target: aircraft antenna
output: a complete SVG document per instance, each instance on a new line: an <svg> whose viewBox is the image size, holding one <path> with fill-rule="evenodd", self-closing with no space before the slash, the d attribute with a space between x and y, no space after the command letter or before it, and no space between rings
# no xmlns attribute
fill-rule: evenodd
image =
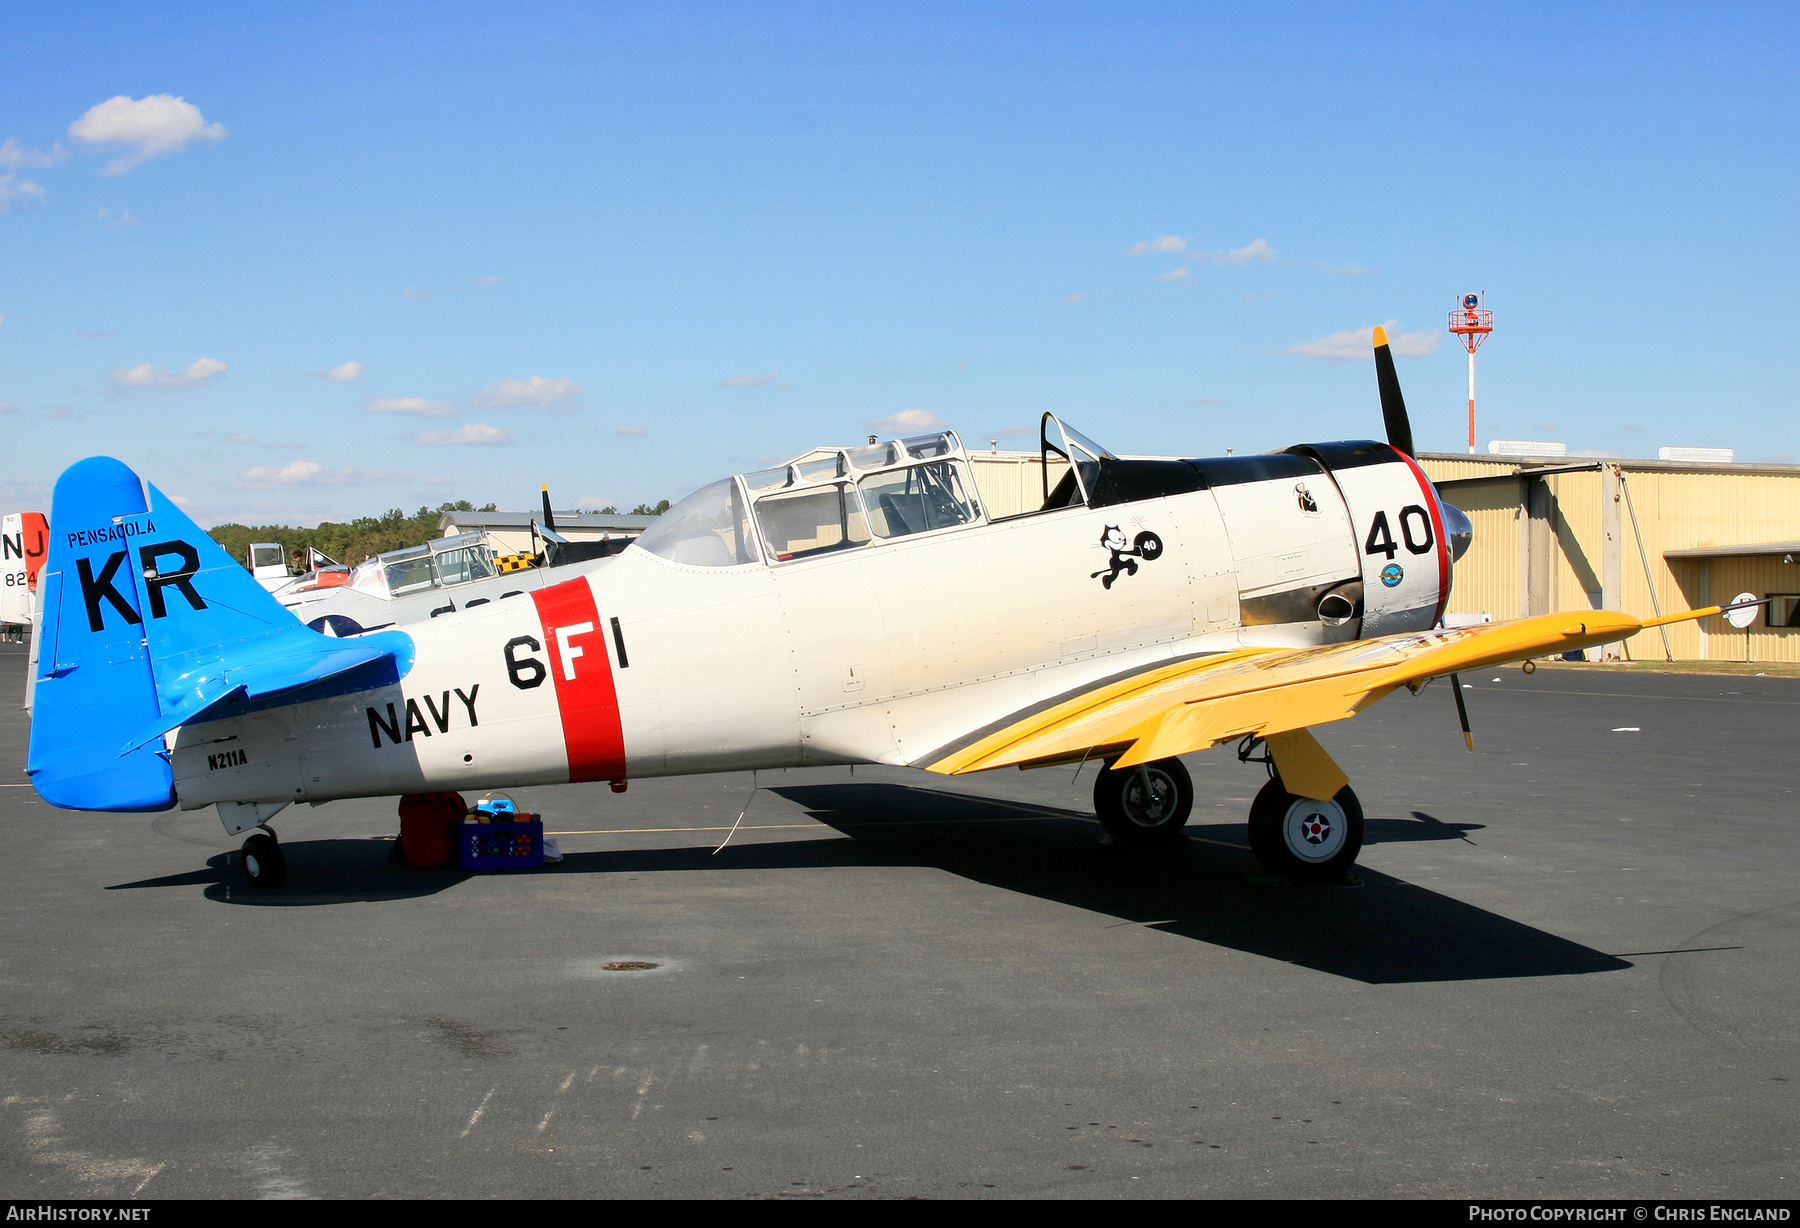
<svg viewBox="0 0 1800 1228"><path fill-rule="evenodd" d="M1476 419L1475 412L1476 396L1475 353L1492 330L1492 313L1484 308L1485 292L1464 294L1459 305L1449 313L1448 330L1458 336L1468 353L1468 448L1470 453L1476 453Z"/></svg>

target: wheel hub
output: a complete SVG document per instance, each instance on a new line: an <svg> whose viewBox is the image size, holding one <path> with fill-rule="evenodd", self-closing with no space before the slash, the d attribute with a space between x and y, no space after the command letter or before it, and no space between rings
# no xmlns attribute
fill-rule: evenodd
<svg viewBox="0 0 1800 1228"><path fill-rule="evenodd" d="M1347 823L1342 810L1336 802L1302 798L1291 804L1283 826L1283 832L1288 849L1297 857L1306 862L1327 862L1342 849L1346 838Z"/></svg>
<svg viewBox="0 0 1800 1228"><path fill-rule="evenodd" d="M1175 791L1170 781L1160 773L1150 773L1149 788L1140 780L1134 780L1125 791L1125 812L1133 822L1143 826L1157 826L1168 816Z"/></svg>

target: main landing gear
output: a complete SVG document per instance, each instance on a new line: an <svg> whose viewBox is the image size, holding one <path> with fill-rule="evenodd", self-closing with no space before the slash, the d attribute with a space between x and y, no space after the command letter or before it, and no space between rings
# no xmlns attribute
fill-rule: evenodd
<svg viewBox="0 0 1800 1228"><path fill-rule="evenodd" d="M243 873L252 887L271 890L281 886L287 875L287 867L284 855L272 828L260 827L242 845L240 857Z"/></svg>
<svg viewBox="0 0 1800 1228"><path fill-rule="evenodd" d="M1342 884L1361 850L1365 818L1354 790L1346 783L1327 801L1288 792L1270 754L1251 756L1262 744L1260 739L1247 739L1239 753L1243 761L1267 763L1271 776L1251 806L1248 823L1251 851L1266 872L1294 884ZM1189 773L1178 759L1168 758L1118 770L1109 765L1099 773L1093 789L1097 817L1107 834L1121 846L1145 847L1169 843L1178 837L1192 810L1193 788Z"/></svg>
<svg viewBox="0 0 1800 1228"><path fill-rule="evenodd" d="M1122 769L1112 770L1110 763L1098 774L1094 788L1094 806L1103 829L1120 844L1139 847L1170 842L1176 838L1190 815L1194 795L1190 774L1178 758L1168 758Z"/></svg>
<svg viewBox="0 0 1800 1228"><path fill-rule="evenodd" d="M1253 802L1249 818L1249 836L1252 852L1267 872L1297 884L1342 883L1362 847L1364 822L1362 808L1353 790L1345 784L1330 801L1298 796L1287 791L1278 775L1266 783Z"/></svg>

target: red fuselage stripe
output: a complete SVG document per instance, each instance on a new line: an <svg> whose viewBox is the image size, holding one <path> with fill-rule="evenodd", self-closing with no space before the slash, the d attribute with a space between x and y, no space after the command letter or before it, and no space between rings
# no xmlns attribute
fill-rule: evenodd
<svg viewBox="0 0 1800 1228"><path fill-rule="evenodd" d="M596 608L591 586L584 577L531 593L540 616L565 740L570 782L608 780L622 783L626 778L623 733L609 651L607 629Z"/></svg>
<svg viewBox="0 0 1800 1228"><path fill-rule="evenodd" d="M1440 580L1440 594L1432 622L1433 627L1441 620L1447 607L1452 581L1452 571L1444 524L1434 486L1413 458L1396 449L1396 454L1401 456L1411 469L1427 499L1426 506L1431 517L1436 546Z"/></svg>

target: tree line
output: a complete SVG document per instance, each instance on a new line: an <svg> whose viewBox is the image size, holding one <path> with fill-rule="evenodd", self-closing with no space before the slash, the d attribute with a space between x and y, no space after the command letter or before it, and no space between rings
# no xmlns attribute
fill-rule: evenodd
<svg viewBox="0 0 1800 1228"><path fill-rule="evenodd" d="M231 522L211 528L210 535L239 563L247 558L248 547L252 542L281 543L290 562L298 552L304 558L309 547L343 564L354 564L379 553L422 544L439 536L438 523L444 513L458 511L497 512L497 505L491 503L478 507L466 500L442 503L436 508L422 507L410 517L397 507L378 517L362 517L347 523L325 521L310 529L276 525L248 526ZM630 513L636 515L660 515L671 506L666 498L654 506L641 503ZM617 514L617 509L611 506L601 509L602 514Z"/></svg>
<svg viewBox="0 0 1800 1228"><path fill-rule="evenodd" d="M422 507L410 516L396 507L377 517L361 517L347 523L325 521L310 529L276 525L248 526L235 523L220 524L209 533L238 562L246 560L248 547L253 542L281 543L289 560L312 547L341 563L354 564L375 554L420 544L439 536L438 523L443 513L455 511L497 511L497 506L491 503L478 508L467 500L443 503L436 508Z"/></svg>

